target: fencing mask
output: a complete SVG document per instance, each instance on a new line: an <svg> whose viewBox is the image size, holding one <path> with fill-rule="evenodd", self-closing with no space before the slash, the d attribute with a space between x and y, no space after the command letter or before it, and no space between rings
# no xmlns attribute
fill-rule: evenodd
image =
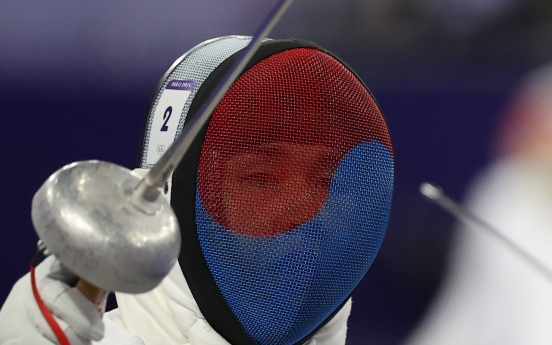
<svg viewBox="0 0 552 345"><path fill-rule="evenodd" d="M381 245L389 216L393 185L393 153L390 137L383 115L368 89L346 65L330 53L312 43L298 40L265 40L252 60L224 97L172 176L171 201L182 231L182 247L179 261L185 277L202 313L211 326L231 344L291 345L303 343L339 310L368 271ZM177 60L162 79L152 100L140 162L141 168L151 168L187 122L194 116L249 41L250 37L228 36L201 43Z"/></svg>

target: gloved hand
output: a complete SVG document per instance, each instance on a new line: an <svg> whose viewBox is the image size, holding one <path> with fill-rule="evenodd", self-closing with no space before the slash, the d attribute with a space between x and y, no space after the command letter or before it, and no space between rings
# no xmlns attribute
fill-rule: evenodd
<svg viewBox="0 0 552 345"><path fill-rule="evenodd" d="M47 307L51 311L59 325L72 345L90 345L92 340L97 341L103 337L104 331L104 326L96 306L73 286L79 278L67 270L53 255L44 260L35 270L38 291ZM57 339L40 311L32 292L30 273L22 277L14 286L0 312L0 345L7 345L45 345L57 344Z"/></svg>

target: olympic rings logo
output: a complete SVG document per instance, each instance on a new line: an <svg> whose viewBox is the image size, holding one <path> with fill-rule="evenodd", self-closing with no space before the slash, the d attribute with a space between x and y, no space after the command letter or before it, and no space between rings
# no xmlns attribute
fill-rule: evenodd
<svg viewBox="0 0 552 345"><path fill-rule="evenodd" d="M164 153L165 149L165 145L157 145L156 148L156 153L160 156Z"/></svg>

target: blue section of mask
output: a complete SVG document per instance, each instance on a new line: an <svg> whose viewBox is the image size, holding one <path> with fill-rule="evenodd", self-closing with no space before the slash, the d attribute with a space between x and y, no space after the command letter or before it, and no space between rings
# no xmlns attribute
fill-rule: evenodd
<svg viewBox="0 0 552 345"><path fill-rule="evenodd" d="M333 313L346 299L360 282L372 264L381 245L387 227L393 190L393 160L387 148L378 141L360 143L346 155L336 170L330 186L329 196L323 208L308 222L283 234L267 237L248 237L229 230L214 220L206 211L197 192L196 197L196 221L199 241L210 270L229 307L247 332L261 345L282 345L295 344L313 331Z"/></svg>

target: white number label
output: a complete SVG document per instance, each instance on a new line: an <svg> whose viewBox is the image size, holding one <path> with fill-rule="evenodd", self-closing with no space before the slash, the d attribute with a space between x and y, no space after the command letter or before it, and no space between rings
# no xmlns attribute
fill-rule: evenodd
<svg viewBox="0 0 552 345"><path fill-rule="evenodd" d="M196 82L187 80L178 80L174 79L169 81L163 92L158 102L151 125L147 150L147 155L146 164L155 164L164 152L175 140L176 132L182 113L185 104L191 92L195 86Z"/></svg>

